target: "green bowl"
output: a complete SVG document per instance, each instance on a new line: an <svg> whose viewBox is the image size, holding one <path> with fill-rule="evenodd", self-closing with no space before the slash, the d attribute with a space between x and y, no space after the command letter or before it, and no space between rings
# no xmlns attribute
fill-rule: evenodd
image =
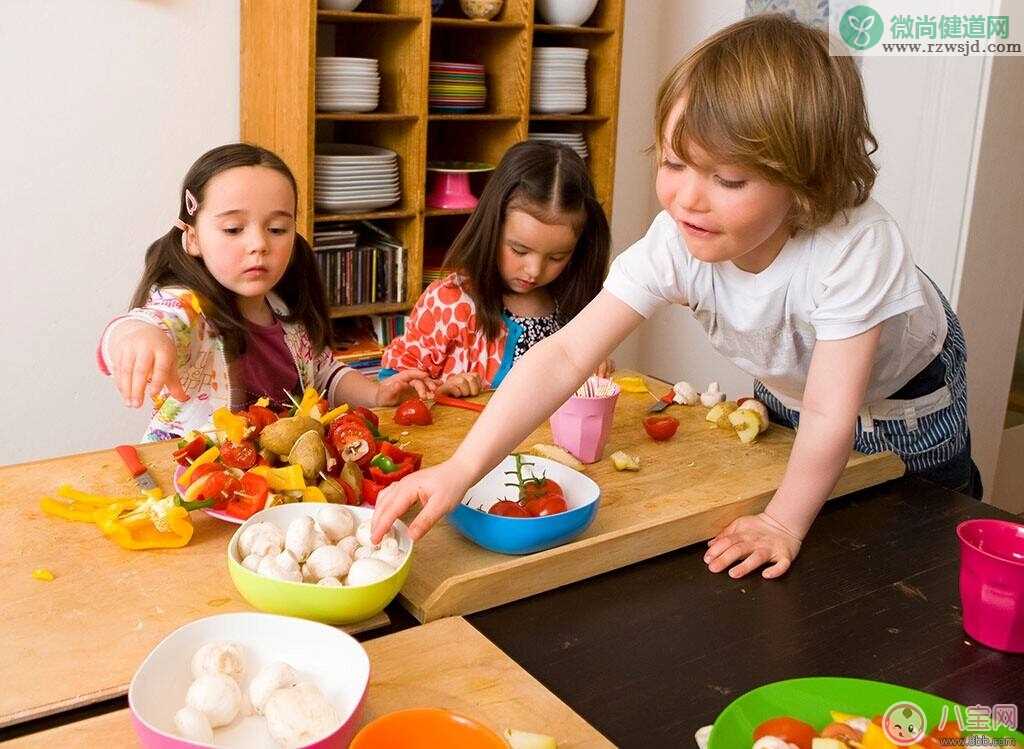
<svg viewBox="0 0 1024 749"><path fill-rule="evenodd" d="M322 503L294 503L274 507L257 513L240 526L229 542L228 551L228 563L229 573L239 593L255 608L265 612L309 619L333 625L357 623L370 618L381 612L398 594L407 578L411 564L413 543L404 524L398 520L394 525L401 549L407 552L403 564L389 577L370 585L354 587L329 587L278 580L261 576L242 566L237 547L239 536L249 525L260 522L272 522L284 532L291 521L304 514L315 517ZM346 506L356 517L357 525L372 518L373 508Z"/></svg>
<svg viewBox="0 0 1024 749"><path fill-rule="evenodd" d="M749 691L728 705L714 723L707 749L732 749L752 746L754 729L768 719L783 716L796 718L820 730L832 721L829 712L833 710L869 718L884 714L889 707L899 702L911 702L922 710L927 721L927 732L939 724L944 706L948 708L948 722L957 725L957 710L965 720L967 715L963 706L924 692L881 682L839 677L812 677L775 682ZM978 733L995 738L1015 738L1024 747L1024 734L1002 727L998 730L965 733Z"/></svg>

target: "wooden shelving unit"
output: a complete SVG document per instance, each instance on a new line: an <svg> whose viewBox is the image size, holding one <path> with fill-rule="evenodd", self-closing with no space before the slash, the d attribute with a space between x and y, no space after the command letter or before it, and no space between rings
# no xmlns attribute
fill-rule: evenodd
<svg viewBox="0 0 1024 749"><path fill-rule="evenodd" d="M364 0L354 12L319 10L315 0L241 0L241 138L271 149L283 157L294 172L299 186L298 230L310 239L316 222L374 220L407 247L406 303L334 307L332 317L392 313L409 309L420 293L425 250L436 256L453 239L471 211L426 208L427 160L484 161L495 165L510 146L526 138L530 130L582 132L587 140L592 178L605 211L611 212L621 59L624 0L600 0L594 14L584 27L559 27L536 22L534 0L506 0L501 11L491 22L474 21L463 17L457 0L447 0L437 15L431 15L430 0ZM313 209L313 164L318 142L350 142L385 147L398 153L403 199L386 209L355 214L320 214ZM576 115L530 113L530 65L534 46L574 46L588 48L588 112ZM315 111L315 57L335 55L377 58L381 76L380 108L372 113L331 113ZM488 90L488 109L472 113L434 113L428 107L429 60L484 63ZM473 187L478 194L487 175L473 175Z"/></svg>

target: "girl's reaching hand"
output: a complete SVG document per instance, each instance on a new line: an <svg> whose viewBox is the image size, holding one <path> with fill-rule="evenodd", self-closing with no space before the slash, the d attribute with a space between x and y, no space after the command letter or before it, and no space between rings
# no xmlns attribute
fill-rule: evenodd
<svg viewBox="0 0 1024 749"><path fill-rule="evenodd" d="M376 406L390 406L397 405L403 400L413 394L422 399L428 399L433 396L437 388L437 382L424 371L416 369L410 369L401 371L380 382L377 387Z"/></svg>
<svg viewBox="0 0 1024 749"><path fill-rule="evenodd" d="M442 384L438 390L438 394L445 394L457 397L470 397L478 395L482 389L482 382L480 377L477 373L469 372L471 373L456 374L451 376Z"/></svg>
<svg viewBox="0 0 1024 749"><path fill-rule="evenodd" d="M385 488L379 493L374 510L371 529L371 541L378 544L396 520L418 501L423 507L409 526L410 538L418 540L441 518L454 508L462 499L471 484L466 482L469 472L459 467L452 458L441 464L416 472Z"/></svg>
<svg viewBox="0 0 1024 749"><path fill-rule="evenodd" d="M174 344L163 330L153 325L137 321L126 322L116 331L110 345L112 372L118 390L127 406L133 408L141 407L146 396L153 397L166 388L171 396L183 402L189 399L181 383L177 367L177 352Z"/></svg>
<svg viewBox="0 0 1024 749"><path fill-rule="evenodd" d="M595 375L600 378L608 378L615 370L614 360L612 358L608 358L599 365L595 371Z"/></svg>
<svg viewBox="0 0 1024 749"><path fill-rule="evenodd" d="M708 542L709 549L703 558L710 571L715 573L723 571L739 560L744 560L730 569L729 575L733 578L740 578L767 563L772 563L762 572L763 577L769 579L778 577L785 573L799 552L802 540L765 512L757 515L745 516L736 519L720 533Z"/></svg>

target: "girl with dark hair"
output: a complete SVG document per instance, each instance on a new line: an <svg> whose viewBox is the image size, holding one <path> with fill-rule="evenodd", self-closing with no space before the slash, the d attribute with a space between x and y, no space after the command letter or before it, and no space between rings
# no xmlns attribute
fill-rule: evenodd
<svg viewBox="0 0 1024 749"><path fill-rule="evenodd" d="M509 148L483 191L479 203L447 254L443 265L453 272L429 286L414 306L405 334L391 343L383 356L381 378L414 368L442 381L437 391L456 396L476 395L482 389L497 387L518 358L534 344L555 332L586 306L600 291L608 262L610 241L608 224L584 164L574 151L562 145L527 141ZM607 374L608 362L599 367L599 374Z"/></svg>
<svg viewBox="0 0 1024 749"><path fill-rule="evenodd" d="M424 373L411 369L389 382L375 383L334 360L329 347L330 325L323 290L311 247L296 231L297 188L292 172L280 158L264 148L240 143L216 147L199 158L184 177L178 217L173 228L148 248L142 277L133 296L130 311L111 322L102 335L98 355L101 371L112 375L126 406L140 408L147 394L155 399L157 410L142 440L153 441L179 436L207 424L217 407L241 410L262 397L285 401L285 392L300 394L307 387L314 387L334 406L341 402L372 406L396 404L410 389L425 397L435 385Z"/></svg>

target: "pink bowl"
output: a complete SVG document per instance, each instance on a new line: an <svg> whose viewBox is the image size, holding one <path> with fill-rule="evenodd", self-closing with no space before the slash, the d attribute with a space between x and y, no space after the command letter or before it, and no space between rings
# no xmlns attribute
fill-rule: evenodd
<svg viewBox="0 0 1024 749"><path fill-rule="evenodd" d="M128 698L133 727L141 745L147 749L174 749L215 746L190 741L175 734L173 716L185 703L185 695L191 681L190 662L193 654L201 645L214 640L227 640L241 644L246 655L246 672L241 681L242 693L247 693L250 681L263 666L278 659L294 666L301 679L314 682L338 711L341 723L330 734L308 745L303 749L344 749L354 737L361 721L369 680L369 659L361 645L342 630L302 619L255 613L233 613L209 617L190 622L171 633L153 649L136 672L129 687ZM216 746L252 749L275 746L262 716L237 717L229 726L215 729Z"/></svg>
<svg viewBox="0 0 1024 749"><path fill-rule="evenodd" d="M1024 525L996 519L972 519L957 525L957 534L960 542L961 562L959 582L963 613L963 625L966 632L980 643L995 649L1008 652L1024 652Z"/></svg>

